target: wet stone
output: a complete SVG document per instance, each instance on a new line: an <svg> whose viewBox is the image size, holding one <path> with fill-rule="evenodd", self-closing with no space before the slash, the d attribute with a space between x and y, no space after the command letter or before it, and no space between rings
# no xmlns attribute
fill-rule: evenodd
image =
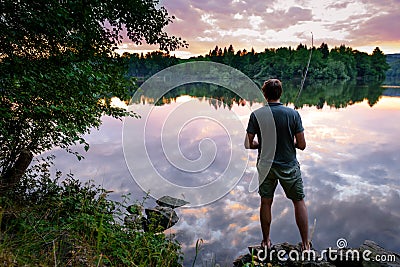
<svg viewBox="0 0 400 267"><path fill-rule="evenodd" d="M169 207L173 209L176 208L189 204L187 201L169 196L164 196L162 197L156 201L157 204L164 207Z"/></svg>

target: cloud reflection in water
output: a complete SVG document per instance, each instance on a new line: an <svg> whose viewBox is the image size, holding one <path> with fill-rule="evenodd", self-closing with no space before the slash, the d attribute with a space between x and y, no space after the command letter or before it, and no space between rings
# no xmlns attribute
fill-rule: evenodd
<svg viewBox="0 0 400 267"><path fill-rule="evenodd" d="M345 237L351 247L359 246L366 239L374 240L384 247L397 252L400 252L400 163L400 143L397 138L400 131L400 98L383 97L372 109L366 102L355 104L344 109L332 109L328 107L318 110L314 107L306 107L299 110L303 120L307 142L307 150L297 152L302 169L310 223L317 217L317 224L313 240L314 248L323 249L335 245L338 238ZM190 265L194 257L196 240L203 239L205 244L199 258L214 255L218 263L230 265L235 257L247 252L247 246L261 242L261 233L258 214L259 200L258 193L248 193L248 186L255 170L254 166L256 154L251 153L249 167L236 187L224 197L208 205L197 208L181 208L178 212L180 220L173 230L184 248L186 265ZM101 184L108 190L113 190L112 199L118 199L121 194L131 193L135 198L140 199L145 195L131 177L123 157L121 137L122 131L122 122L105 117L99 131L94 131L86 138L91 146L89 152L84 154L86 159L79 162L72 156L58 150L51 151L57 156L56 163L57 168L65 172L70 171L82 179L95 179L96 183ZM151 157L155 160L160 171L188 186L197 185L208 182L223 169L226 164L225 138L219 136L215 129L211 129L207 134L217 144L218 154L212 168L205 171L206 175L196 174L195 180L187 180L187 175L172 167L162 155L159 141L151 145L149 152ZM292 205L285 197L279 186L274 200L271 238L274 243L287 241L297 243L300 239L295 223ZM192 150L199 138L202 128L198 126L187 128L181 133L180 145L189 158L198 156L198 150ZM249 113L247 108L234 105L232 109L246 124ZM169 106L165 105L158 108L160 123ZM160 127L154 119L152 127ZM147 204L152 207L154 200L150 200ZM198 101L199 106L206 103ZM244 132L239 134L244 137Z"/></svg>

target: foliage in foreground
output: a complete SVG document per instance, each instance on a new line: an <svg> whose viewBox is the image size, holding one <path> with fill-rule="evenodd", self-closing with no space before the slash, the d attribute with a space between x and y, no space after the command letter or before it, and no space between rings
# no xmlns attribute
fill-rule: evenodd
<svg viewBox="0 0 400 267"><path fill-rule="evenodd" d="M160 6L158 0L93 0L89 1L55 0L42 1L22 0L1 0L0 5L1 14L0 25L0 169L0 189L9 188L20 180L34 156L58 146L69 151L70 146L79 143L84 144L87 150L89 146L83 136L101 124L101 116L105 114L119 119L125 116L135 115L111 104L112 97L117 97L123 100L129 100L130 94L136 87L133 81L124 75L124 66L118 62L118 55L114 52L124 38L136 44L158 44L160 49L168 51L187 46L186 42L176 37L168 35L163 28L174 20L164 7Z"/></svg>
<svg viewBox="0 0 400 267"><path fill-rule="evenodd" d="M90 182L83 184L71 174L64 177L58 171L53 179L49 170L51 165L47 161L30 169L21 181L16 191L11 195L1 195L0 200L0 263L9 266L179 266L183 256L178 242L163 234L151 232L136 232L127 228L120 224L128 200L126 196L122 202L111 201L106 197L108 192Z"/></svg>

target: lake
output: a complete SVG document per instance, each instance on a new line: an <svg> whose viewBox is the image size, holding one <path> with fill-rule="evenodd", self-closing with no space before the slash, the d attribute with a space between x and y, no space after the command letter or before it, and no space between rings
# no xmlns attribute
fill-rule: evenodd
<svg viewBox="0 0 400 267"><path fill-rule="evenodd" d="M102 126L86 137L91 147L82 161L77 161L75 157L57 149L50 152L57 156L55 162L58 170L73 173L82 180L94 179L96 183L113 192L109 197L119 201L121 195L130 193L133 199L140 199L146 195L145 191L158 195L176 190L178 195L187 200L191 199L191 206L177 209L180 220L168 233L174 234L182 245L185 259L185 266L191 266L194 258L196 241L200 239L204 240L196 265L203 266L218 263L222 266L229 266L236 257L247 252L247 246L259 244L262 238L259 222L259 197L250 183L256 176L255 162L257 154L253 151L246 151L243 146L245 130L250 112L262 106L261 99L241 99L228 90L214 85L206 86L194 83L176 88L155 104L152 97L142 97L140 103L134 103L131 108L142 115L142 119L130 119L123 122L104 116ZM303 151L296 151L301 166L309 215L310 227L317 220L312 242L317 251L334 246L339 238L346 238L349 247L358 247L367 239L373 240L385 248L396 252L400 251L400 153L400 88L383 88L376 83L357 84L353 82L315 83L305 85L300 97L296 100L300 82L285 82L282 102L290 107L296 107L302 118L308 147ZM301 240L295 223L292 204L284 195L282 189L278 185L273 206L273 220L271 228L271 239L273 243L287 242L296 243ZM151 207L156 203L151 197L144 205Z"/></svg>

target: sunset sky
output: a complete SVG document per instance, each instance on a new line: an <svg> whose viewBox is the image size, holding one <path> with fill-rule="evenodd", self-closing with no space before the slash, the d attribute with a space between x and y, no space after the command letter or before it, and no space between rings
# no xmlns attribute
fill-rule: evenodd
<svg viewBox="0 0 400 267"><path fill-rule="evenodd" d="M369 53L378 45L385 54L400 53L400 0L354 0L350 1L324 0L315 1L307 0L274 0L270 1L250 0L161 0L160 4L168 10L169 14L176 17L173 23L166 27L166 31L171 35L180 36L189 43L189 48L176 51L176 55L183 58L192 56L205 55L217 45L223 48L232 44L235 51L244 49L249 50L253 47L256 52L262 51L266 48L290 47L295 47L300 43L311 45L311 31L314 37L314 45L318 46L323 42L327 43L330 48L344 44L358 50ZM124 52L157 50L157 47L144 45L138 47L128 43L123 43L120 51Z"/></svg>

